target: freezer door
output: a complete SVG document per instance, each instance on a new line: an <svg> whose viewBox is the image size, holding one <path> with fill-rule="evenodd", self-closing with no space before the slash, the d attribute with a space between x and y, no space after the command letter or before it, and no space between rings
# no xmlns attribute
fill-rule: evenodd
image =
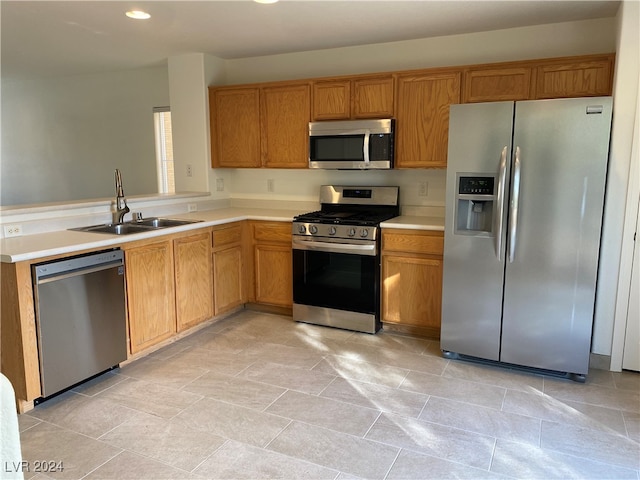
<svg viewBox="0 0 640 480"><path fill-rule="evenodd" d="M494 360L499 360L504 264L504 235L506 218L491 225L489 232L460 231L457 216L469 215L469 211L464 209L472 203L466 200L460 200L458 180L461 176L489 176L494 179L494 189L498 189L498 181L501 157L504 150L508 162L510 158L514 102L496 102L479 104L452 105L450 112L450 126L447 177L441 339L441 348L446 351ZM494 195L491 214L494 220L499 217L498 195ZM507 163L505 174L508 179L509 171ZM482 208L489 208L485 201Z"/></svg>
<svg viewBox="0 0 640 480"><path fill-rule="evenodd" d="M510 217L503 317L501 358L503 362L577 374L587 374L588 368L608 153L612 103L609 97L529 101L516 103L514 135L514 157L519 150L520 182L512 184L512 194L518 192L517 218ZM519 174L514 166L514 178ZM512 213L515 200L512 195Z"/></svg>

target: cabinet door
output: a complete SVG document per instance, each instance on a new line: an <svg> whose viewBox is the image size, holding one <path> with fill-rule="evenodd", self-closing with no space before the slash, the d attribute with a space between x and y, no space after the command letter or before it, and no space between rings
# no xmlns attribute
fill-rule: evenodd
<svg viewBox="0 0 640 480"><path fill-rule="evenodd" d="M396 152L396 161L395 166L399 168L422 168L426 167L445 168L446 164L448 141L449 105L460 102L461 73L457 71L448 73L398 75L397 80L397 96L396 109L397 113Z"/></svg>
<svg viewBox="0 0 640 480"><path fill-rule="evenodd" d="M597 60L542 64L537 67L537 77L535 98L539 99L548 98L595 96L611 95L612 84L613 58L607 57Z"/></svg>
<svg viewBox="0 0 640 480"><path fill-rule="evenodd" d="M308 125L311 115L311 106L310 83L260 88L261 139L263 166L273 168L308 168Z"/></svg>
<svg viewBox="0 0 640 480"><path fill-rule="evenodd" d="M382 295L382 321L409 327L418 327L419 331L433 337L439 338L441 314L442 276L442 259L435 257L415 257L396 255L384 255L382 259L382 274L383 278Z"/></svg>
<svg viewBox="0 0 640 480"><path fill-rule="evenodd" d="M230 310L244 303L243 299L242 250L241 245L238 245L213 252L214 303L216 315Z"/></svg>
<svg viewBox="0 0 640 480"><path fill-rule="evenodd" d="M213 299L211 257L211 236L210 231L174 240L175 274L176 304L176 311L178 332L213 317Z"/></svg>
<svg viewBox="0 0 640 480"><path fill-rule="evenodd" d="M351 83L348 79L341 81L318 81L313 83L313 103L312 116L313 120L341 120L350 118L351 90Z"/></svg>
<svg viewBox="0 0 640 480"><path fill-rule="evenodd" d="M131 353L136 353L173 335L176 331L176 323L173 266L173 253L171 241L164 241L125 250L127 302L129 320L130 340Z"/></svg>
<svg viewBox="0 0 640 480"><path fill-rule="evenodd" d="M463 103L501 101L511 101L526 100L531 98L531 67L515 67L513 68L478 68L465 71L464 78L464 86Z"/></svg>
<svg viewBox="0 0 640 480"><path fill-rule="evenodd" d="M389 118L394 116L394 88L393 77L390 75L380 77L357 79L353 80L353 91L352 114L352 118Z"/></svg>
<svg viewBox="0 0 640 480"><path fill-rule="evenodd" d="M221 89L210 89L211 150L213 167L247 168L252 167L260 167L261 163L260 148L260 127L259 90L256 86L247 88Z"/></svg>
<svg viewBox="0 0 640 480"><path fill-rule="evenodd" d="M256 302L258 303L288 307L292 307L292 252L291 245L265 244L255 244L255 276Z"/></svg>

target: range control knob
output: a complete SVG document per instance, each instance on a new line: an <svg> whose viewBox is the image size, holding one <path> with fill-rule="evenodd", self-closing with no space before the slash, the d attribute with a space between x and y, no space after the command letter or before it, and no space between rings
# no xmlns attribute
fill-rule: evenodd
<svg viewBox="0 0 640 480"><path fill-rule="evenodd" d="M364 228L366 229L362 229L360 233L360 236L364 238L365 237L367 237L369 233L368 229Z"/></svg>
<svg viewBox="0 0 640 480"><path fill-rule="evenodd" d="M349 236L355 236L356 232L356 229L354 228L349 228L347 233L348 233Z"/></svg>
<svg viewBox="0 0 640 480"><path fill-rule="evenodd" d="M298 232L302 234L305 233L306 233L306 229L305 225L302 225L302 224L298 226Z"/></svg>
<svg viewBox="0 0 640 480"><path fill-rule="evenodd" d="M309 227L309 230L311 234L315 234L319 231L318 230L317 226L313 225Z"/></svg>
<svg viewBox="0 0 640 480"><path fill-rule="evenodd" d="M335 226L331 226L329 229L329 235L335 235L337 231L336 227Z"/></svg>

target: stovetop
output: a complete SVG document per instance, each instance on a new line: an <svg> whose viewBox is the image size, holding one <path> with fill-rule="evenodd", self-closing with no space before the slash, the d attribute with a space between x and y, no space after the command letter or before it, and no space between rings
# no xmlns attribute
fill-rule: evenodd
<svg viewBox="0 0 640 480"><path fill-rule="evenodd" d="M294 222L331 224L336 225L371 226L377 226L379 223L394 217L398 215L397 208L392 207L381 211L369 210L360 211L356 210L322 210L299 215L294 218Z"/></svg>
<svg viewBox="0 0 640 480"><path fill-rule="evenodd" d="M322 237L351 242L376 241L379 223L399 215L399 208L398 203L399 191L398 187L365 187L329 186L321 186L320 193L321 210L299 215L294 218L292 234L300 239L304 237Z"/></svg>

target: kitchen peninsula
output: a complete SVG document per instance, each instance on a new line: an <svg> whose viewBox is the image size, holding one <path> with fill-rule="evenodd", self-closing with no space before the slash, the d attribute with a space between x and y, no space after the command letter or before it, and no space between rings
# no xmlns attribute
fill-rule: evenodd
<svg viewBox="0 0 640 480"><path fill-rule="evenodd" d="M273 208L222 208L170 216L174 218L200 221L181 226L130 235L117 235L58 230L0 240L0 258L2 262L2 371L13 383L21 413L33 409L33 401L41 396L31 268L33 264L75 255L118 248L125 250L125 267L127 271L127 296L132 295L136 281L157 281L165 288L158 290L159 295L170 295L172 308L165 312L165 328L157 332L157 318L151 326L144 316L146 304L128 302L128 358L133 360L242 308L246 304L258 304L263 308L289 312L291 307L291 241L290 236L292 218L307 209L307 204L298 210ZM180 277L176 274L182 266L194 261L193 255L201 255L196 261L209 266L201 278L205 280L204 289L213 288L213 294L196 297L208 299L215 305L194 309L192 302L180 303ZM443 230L443 217L402 216L385 222L381 227L405 230ZM135 267L141 257L146 270L151 267L150 257L163 264L158 271L169 273L151 279L146 275L136 276ZM190 296L199 287L190 282L187 287ZM193 320L178 320L185 315L195 315ZM148 257L143 254L150 247L155 253Z"/></svg>

